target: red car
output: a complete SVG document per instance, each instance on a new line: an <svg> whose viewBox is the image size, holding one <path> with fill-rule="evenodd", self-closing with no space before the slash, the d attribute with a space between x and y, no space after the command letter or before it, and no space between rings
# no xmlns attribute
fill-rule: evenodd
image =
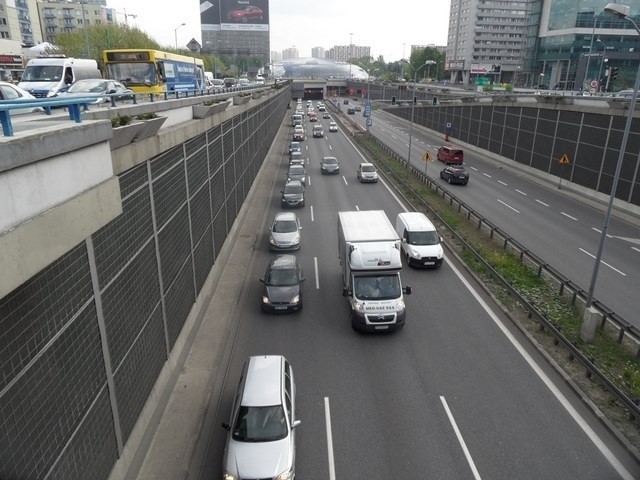
<svg viewBox="0 0 640 480"><path fill-rule="evenodd" d="M258 7L249 5L244 8L240 9L234 10L229 11L227 16L229 21L246 23L249 20L263 20L263 10Z"/></svg>

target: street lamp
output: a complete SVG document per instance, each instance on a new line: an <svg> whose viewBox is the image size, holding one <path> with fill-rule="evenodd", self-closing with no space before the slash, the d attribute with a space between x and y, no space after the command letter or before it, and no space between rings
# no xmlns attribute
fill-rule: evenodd
<svg viewBox="0 0 640 480"><path fill-rule="evenodd" d="M544 73L540 73L539 75L539 79L537 87L536 92L539 93L541 83L543 80L545 75Z"/></svg>
<svg viewBox="0 0 640 480"><path fill-rule="evenodd" d="M585 317L589 317L591 321L589 326L595 330L595 323L592 318L596 316L596 312L592 309L593 295L606 239L611 214L620 175L622 165L635 109L638 92L640 85L640 61L627 115L626 123L623 135L619 149L619 153L615 172L611 189L610 197L599 244L598 250L596 255L594 268L587 296L585 308ZM640 29L633 19L629 16L630 12L630 7L625 5L610 3L604 7L604 12L615 15L619 18L629 21L640 36Z"/></svg>
<svg viewBox="0 0 640 480"><path fill-rule="evenodd" d="M609 59L605 58L606 51L608 47L607 46L602 40L598 39L597 42L601 43L603 46L603 50L602 59L601 59L599 72L598 79L598 91L602 93L602 81L601 83L603 67L604 63L608 61L608 60Z"/></svg>
<svg viewBox="0 0 640 480"><path fill-rule="evenodd" d="M414 121L415 101L412 101L411 115L411 119L409 135L409 142L408 149L407 164L411 163L412 136L413 125ZM409 64L413 68L414 72L414 80L413 84L414 100L416 97L416 84L418 71L428 65L428 63L426 63L417 68L416 68L408 61L402 58L401 62ZM426 164L425 166L425 177L426 175Z"/></svg>
<svg viewBox="0 0 640 480"><path fill-rule="evenodd" d="M425 60L425 65L428 65L427 74L427 76L430 80L430 69L431 65L437 65L437 61L431 60L427 60L426 62ZM415 84L414 87L415 89Z"/></svg>
<svg viewBox="0 0 640 480"><path fill-rule="evenodd" d="M175 43L175 49L178 50L177 33L178 29L187 24L183 22L174 29Z"/></svg>
<svg viewBox="0 0 640 480"><path fill-rule="evenodd" d="M589 72L590 60L593 47L594 40L597 21L599 14L594 15L594 20L591 38L585 71L585 74L583 80L583 87L582 91L584 92L586 88L587 84L587 77ZM606 6L605 9L606 12Z"/></svg>

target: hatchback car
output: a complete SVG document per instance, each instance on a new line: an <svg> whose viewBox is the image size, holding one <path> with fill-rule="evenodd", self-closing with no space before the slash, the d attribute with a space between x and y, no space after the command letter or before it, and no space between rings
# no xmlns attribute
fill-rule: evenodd
<svg viewBox="0 0 640 480"><path fill-rule="evenodd" d="M0 82L0 100L8 100L24 102L37 102L37 99L27 91L8 82ZM10 109L10 115L37 112L42 112L44 109L37 107L30 107L28 108Z"/></svg>
<svg viewBox="0 0 640 480"><path fill-rule="evenodd" d="M321 169L321 174L335 174L339 173L340 168L339 163L336 157L326 156L328 157L323 157L320 163Z"/></svg>
<svg viewBox="0 0 640 480"><path fill-rule="evenodd" d="M357 177L360 182L367 182L378 183L378 175L375 167L373 164L364 162L359 164L357 172Z"/></svg>
<svg viewBox="0 0 640 480"><path fill-rule="evenodd" d="M270 233L269 238L270 249L274 251L290 251L299 249L301 237L300 232L302 228L296 214L292 212L278 212L275 216L274 220L269 230Z"/></svg>
<svg viewBox="0 0 640 480"><path fill-rule="evenodd" d="M323 119L329 119L331 118L329 112L327 112L325 111L322 116Z"/></svg>
<svg viewBox="0 0 640 480"><path fill-rule="evenodd" d="M448 166L441 170L440 174L440 178L444 179L450 184L457 184L466 185L469 180L469 174L463 164L453 164Z"/></svg>
<svg viewBox="0 0 640 480"><path fill-rule="evenodd" d="M305 164L305 160L303 156L301 151L293 151L290 156L289 165L303 165Z"/></svg>
<svg viewBox="0 0 640 480"><path fill-rule="evenodd" d="M228 431L223 460L223 480L251 479L293 479L295 475L295 429L301 422L295 418L296 398L296 389L291 366L284 356L277 355L261 355L248 358L243 367L238 387L234 399L229 423L221 424Z"/></svg>
<svg viewBox="0 0 640 480"><path fill-rule="evenodd" d="M356 111L354 107L348 107L347 110L347 114L355 114L355 110Z"/></svg>
<svg viewBox="0 0 640 480"><path fill-rule="evenodd" d="M303 141L304 139L304 130L302 126L298 125L294 127L293 140L296 141Z"/></svg>
<svg viewBox="0 0 640 480"><path fill-rule="evenodd" d="M437 160L443 162L448 165L449 164L462 164L464 161L464 153L462 148L451 145L444 145L439 148L437 152Z"/></svg>
<svg viewBox="0 0 640 480"><path fill-rule="evenodd" d="M316 113L315 112L311 112L310 114L309 112L309 121L312 122L316 122L318 121L318 117Z"/></svg>
<svg viewBox="0 0 640 480"><path fill-rule="evenodd" d="M314 138L323 138L324 136L324 131L322 125L318 124L316 125L314 125L312 130L312 134Z"/></svg>
<svg viewBox="0 0 640 480"><path fill-rule="evenodd" d="M336 132L338 131L338 127L336 122L330 122L329 127L329 131L332 132Z"/></svg>
<svg viewBox="0 0 640 480"><path fill-rule="evenodd" d="M75 82L64 92L60 94L61 98L71 96L102 95L96 98L92 103L97 104L110 102L111 95L117 100L129 100L133 98L134 93L131 89L127 88L121 83L113 80L95 79L83 79Z"/></svg>
<svg viewBox="0 0 640 480"><path fill-rule="evenodd" d="M291 156L293 152L301 152L301 147L299 142L291 141L289 147L289 155Z"/></svg>
<svg viewBox="0 0 640 480"><path fill-rule="evenodd" d="M289 312L302 310L303 306L302 284L305 280L297 260L296 256L289 254L280 254L272 258L267 267L264 277L259 280L264 284L261 306L263 311L268 312Z"/></svg>
<svg viewBox="0 0 640 480"><path fill-rule="evenodd" d="M294 180L286 183L283 190L281 192L281 205L284 207L304 207L305 203L304 194L304 187L302 183L298 180Z"/></svg>
<svg viewBox="0 0 640 480"><path fill-rule="evenodd" d="M307 177L306 171L303 165L297 164L293 164L289 166L287 174L287 181L298 180L304 185L306 185L306 175Z"/></svg>

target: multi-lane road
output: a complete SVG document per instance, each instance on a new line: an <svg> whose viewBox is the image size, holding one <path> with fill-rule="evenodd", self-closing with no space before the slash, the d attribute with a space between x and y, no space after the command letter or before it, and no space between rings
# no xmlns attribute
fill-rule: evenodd
<svg viewBox="0 0 640 480"><path fill-rule="evenodd" d="M288 315L267 315L260 311L261 277L270 256L266 226L280 208L280 195L288 162L287 145L283 144L278 176L271 189L268 218L255 227L263 232L248 273L250 280L240 299L240 321L230 353L228 375L218 409L218 398L211 398L212 430L202 436L211 439L203 458L202 478L219 478L226 432L219 425L227 419L244 359L251 354L283 354L291 361L297 381L297 416L302 422L297 431L297 479L386 479L390 478L487 479L591 479L640 478L640 466L619 445L611 435L491 302L448 257L440 271L402 270L403 284L412 286L413 294L406 297L407 321L404 330L391 334L376 335L358 334L351 329L346 301L342 296L337 243L337 212L345 210L383 209L391 220L405 208L382 181L377 184L358 184L355 167L363 160L344 133L328 133L328 119L319 119L325 126L326 138L308 138L302 143L309 173L305 207L297 211L302 223L302 246L297 254L306 275L304 311ZM483 165L475 173L467 191L481 190L479 197L495 196L499 180L516 193L500 197L514 209L523 211L526 200L534 204L525 218L533 218L536 198L549 204L547 214L562 217L560 205L551 207L552 197L542 197L543 189L526 191L516 177L489 177L493 171ZM337 156L341 162L340 176L321 176L318 160L325 155ZM547 230L536 233L536 239L549 234ZM389 126L389 135L402 135ZM507 207L503 215L517 215ZM312 126L304 119L308 135Z"/></svg>
<svg viewBox="0 0 640 480"><path fill-rule="evenodd" d="M465 163L471 175L468 186L451 186L452 193L493 223L508 233L554 268L587 291L589 287L605 217L602 206L598 209L585 197L570 194L559 182L555 184L543 183L525 174L502 166L475 151L466 150ZM633 325L640 328L640 319L634 300L640 280L640 227L612 216L604 252L598 275L594 296ZM375 110L371 132L401 156L407 158L410 123L391 114ZM434 160L427 165L427 174L447 188L446 182L439 179L439 172L444 165L436 160L436 149L444 143L443 135L413 127L411 161L418 169L424 169L423 154L428 151ZM364 125L364 118L359 114L350 117Z"/></svg>

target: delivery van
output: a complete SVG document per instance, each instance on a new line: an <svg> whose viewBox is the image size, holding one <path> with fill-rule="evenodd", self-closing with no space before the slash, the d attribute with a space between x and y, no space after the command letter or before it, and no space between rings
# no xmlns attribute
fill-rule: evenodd
<svg viewBox="0 0 640 480"><path fill-rule="evenodd" d="M401 240L401 246L407 265L411 266L427 268L438 268L442 265L443 259L443 249L441 245L442 239L437 233L436 229L432 222L421 212L404 212L397 215L396 222L396 231Z"/></svg>
<svg viewBox="0 0 640 480"><path fill-rule="evenodd" d="M56 97L59 93L67 90L69 86L78 80L85 79L102 79L96 60L54 56L40 57L29 60L22 75L18 86L38 98Z"/></svg>

